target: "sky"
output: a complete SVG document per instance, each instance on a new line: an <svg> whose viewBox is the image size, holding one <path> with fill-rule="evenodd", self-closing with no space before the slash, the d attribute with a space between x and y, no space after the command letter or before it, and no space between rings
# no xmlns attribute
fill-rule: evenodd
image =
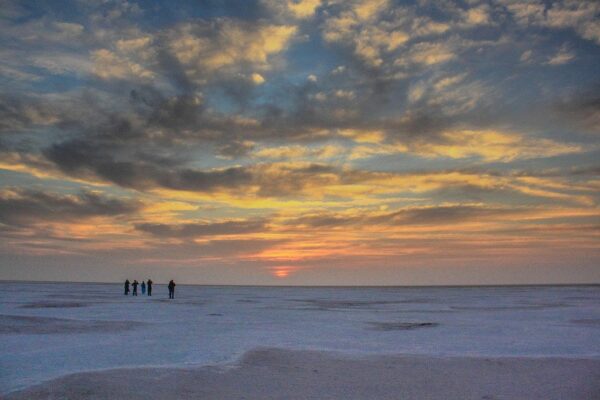
<svg viewBox="0 0 600 400"><path fill-rule="evenodd" d="M0 1L0 279L111 281L130 279L176 280L180 283L294 285L434 285L560 283L600 283L600 176L600 1L359 0L121 1L96 0Z"/></svg>

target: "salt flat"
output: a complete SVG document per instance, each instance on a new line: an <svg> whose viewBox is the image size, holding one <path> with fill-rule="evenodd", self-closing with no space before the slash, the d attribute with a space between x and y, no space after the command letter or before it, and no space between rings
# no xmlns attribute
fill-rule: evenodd
<svg viewBox="0 0 600 400"><path fill-rule="evenodd" d="M351 357L321 352L283 350L279 349L259 349L247 353L233 368L204 367L192 368L135 368L73 374L7 396L5 400L80 399L107 399L149 400L170 398L183 399L191 398L240 400L245 399L344 399L415 400L430 399L449 400L488 399L556 400L563 399L594 400L600 395L600 360L541 358L486 358L411 356L387 356Z"/></svg>
<svg viewBox="0 0 600 400"><path fill-rule="evenodd" d="M132 376L140 376L137 368L146 367L153 371L191 370L196 372L216 369L257 371L256 358L246 358L259 348L280 349L277 357L289 357L288 362L308 374L306 356L316 364L314 353L288 352L284 350L334 351L318 357L323 369L332 363L348 362L337 366L351 376L364 373L365 357L400 357L390 364L377 362L378 368L391 365L407 377L407 364L432 373L431 379L442 382L443 371L418 366L424 360L452 360L448 373L461 375L460 370L489 371L485 376L508 376L504 370L486 366L485 359L507 361L513 371L523 367L521 360L544 363L536 366L551 376L558 372L580 371L566 387L575 390L575 385L586 393L598 393L592 382L585 386L586 377L592 377L600 359L600 288L595 286L434 288L304 288L282 287L210 287L178 285L175 300L168 301L166 287L156 284L153 296L124 297L120 284L51 284L2 282L0 286L0 392L4 394L55 379L87 379L91 375L64 376L85 371L105 371L94 376L101 381L113 368L136 368ZM257 370L273 374L272 367Z"/></svg>

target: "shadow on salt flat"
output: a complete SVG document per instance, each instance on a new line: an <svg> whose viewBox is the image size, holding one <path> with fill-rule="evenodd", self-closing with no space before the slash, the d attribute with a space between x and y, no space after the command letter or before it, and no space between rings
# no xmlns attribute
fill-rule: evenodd
<svg viewBox="0 0 600 400"><path fill-rule="evenodd" d="M75 308L86 307L90 305L88 303L72 302L45 302L37 302L25 304L19 307L26 309L33 309L54 308Z"/></svg>
<svg viewBox="0 0 600 400"><path fill-rule="evenodd" d="M417 299L388 301L356 301L334 300L308 299L291 299L290 302L303 303L304 306L300 309L308 310L325 311L338 311L362 309L373 309L374 307L381 306L405 304L425 304L433 302L429 299Z"/></svg>
<svg viewBox="0 0 600 400"><path fill-rule="evenodd" d="M101 321L95 320L89 321L57 318L9 315L0 315L0 334L33 334L96 333L107 333L120 332L136 328L146 324L141 322L125 321Z"/></svg>
<svg viewBox="0 0 600 400"><path fill-rule="evenodd" d="M430 328L439 326L439 323L433 322L368 322L371 330L384 331L402 331L418 329L423 328Z"/></svg>
<svg viewBox="0 0 600 400"><path fill-rule="evenodd" d="M122 293L117 294L111 293L103 294L83 293L79 294L69 293L53 293L45 296L45 297L53 299L57 299L66 300L70 299L75 300L113 300L118 298L123 297Z"/></svg>
<svg viewBox="0 0 600 400"><path fill-rule="evenodd" d="M454 310L465 311L502 311L525 310L537 310L559 308L570 307L570 305L566 303L543 303L539 304L510 305L502 306L451 306L450 308Z"/></svg>
<svg viewBox="0 0 600 400"><path fill-rule="evenodd" d="M600 327L600 319L574 319L569 321L571 323L579 325L592 326L596 327Z"/></svg>
<svg viewBox="0 0 600 400"><path fill-rule="evenodd" d="M200 306L208 304L207 303L206 301L198 300L191 300L185 299L183 300L179 299L157 298L153 298L152 297L151 302L158 303L164 303L176 305L196 305Z"/></svg>
<svg viewBox="0 0 600 400"><path fill-rule="evenodd" d="M591 301L596 300L600 297L598 296L568 296L563 298L565 299L564 300L586 301Z"/></svg>

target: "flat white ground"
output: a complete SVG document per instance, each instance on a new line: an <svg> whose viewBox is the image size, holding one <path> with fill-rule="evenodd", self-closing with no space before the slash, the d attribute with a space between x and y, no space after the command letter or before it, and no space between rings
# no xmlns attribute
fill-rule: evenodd
<svg viewBox="0 0 600 400"><path fill-rule="evenodd" d="M12 283L0 282L0 393L6 393L76 372L128 367L195 367L233 364L246 352L262 347L285 349L334 351L352 357L383 355L408 355L462 358L506 357L563 359L565 363L553 362L554 368L565 368L566 363L587 358L578 368L587 368L600 359L600 288L595 286L439 288L337 288L209 287L177 285L176 300L168 300L166 286L155 285L154 296L123 296L121 285Z"/></svg>

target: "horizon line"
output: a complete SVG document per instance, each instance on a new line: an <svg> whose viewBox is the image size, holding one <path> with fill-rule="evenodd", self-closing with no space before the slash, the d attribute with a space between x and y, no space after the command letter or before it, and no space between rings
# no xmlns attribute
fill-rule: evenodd
<svg viewBox="0 0 600 400"><path fill-rule="evenodd" d="M273 284L213 284L191 283L177 283L178 286L194 286L217 287L278 287L317 288L457 288L480 287L529 287L533 286L537 287L560 286L600 286L600 282L595 283L526 283L472 284L458 284L404 285L303 285L299 285L289 284L285 285ZM42 284L97 284L101 285L116 284L121 284L121 281L55 281L33 280L22 280L18 279L8 280L0 279L0 283L19 283ZM161 283L152 282L156 285L161 285Z"/></svg>

